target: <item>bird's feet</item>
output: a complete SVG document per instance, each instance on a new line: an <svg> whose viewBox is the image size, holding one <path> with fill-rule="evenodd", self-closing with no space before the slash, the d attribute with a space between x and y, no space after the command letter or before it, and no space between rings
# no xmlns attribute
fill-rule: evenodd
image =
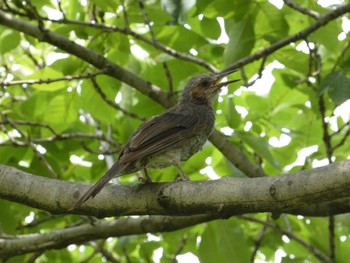
<svg viewBox="0 0 350 263"><path fill-rule="evenodd" d="M177 182L185 182L190 181L189 177L187 177L189 176L185 177L181 174L182 175L177 176L175 180Z"/></svg>
<svg viewBox="0 0 350 263"><path fill-rule="evenodd" d="M178 163L174 163L175 165L178 169L180 173L178 174L181 175L177 177L176 180L177 181L190 181L189 177L185 172L180 166Z"/></svg>
<svg viewBox="0 0 350 263"><path fill-rule="evenodd" d="M143 171L144 171L143 176L138 176L138 179L141 184L145 184L153 182L152 181L152 180L147 171L148 170L144 168Z"/></svg>
<svg viewBox="0 0 350 263"><path fill-rule="evenodd" d="M188 175L181 169L179 174L176 179L177 183L179 181L190 181L190 179Z"/></svg>

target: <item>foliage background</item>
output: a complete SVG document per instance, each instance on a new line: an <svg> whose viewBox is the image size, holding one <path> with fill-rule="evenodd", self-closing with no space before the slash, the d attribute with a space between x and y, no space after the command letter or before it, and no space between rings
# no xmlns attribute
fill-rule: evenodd
<svg viewBox="0 0 350 263"><path fill-rule="evenodd" d="M0 104L1 114L0 149L1 163L38 175L66 180L94 182L105 172L117 156L121 146L144 119L159 113L172 103L190 76L205 72L239 67L242 86L234 85L222 94L215 106L217 114L216 129L224 133L231 144L241 150L251 162L260 167L269 176L309 169L337 161L349 159L350 108L349 103L350 94L349 63L348 14L329 18L326 25L293 40L287 39L321 19L321 15L341 7L343 2L323 7L318 1L285 1L277 7L269 2L256 0L246 1L140 1L132 0L78 1L60 0L10 1L2 0L0 10L36 25L41 29L58 33L78 44L94 50L119 66L160 88L169 99L161 102L117 78L106 75L106 69L99 69L57 47L5 26L0 26L0 81ZM198 259L202 262L247 262L346 262L349 257L349 218L347 214L323 218L283 215L275 221L267 214L253 214L205 223L173 232L126 236L93 241L77 246L71 244L59 250L41 251L11 258L8 262L100 262L102 257L110 262L172 262ZM57 216L12 202L0 200L0 215L2 234L11 235L47 232L64 227L90 223L87 218L74 215ZM248 176L227 160L217 148L208 143L201 152L181 166L193 180L206 180L229 175ZM150 171L154 181L172 181L177 175L177 168ZM137 176L131 175L120 179L121 183L137 183ZM279 46L283 39L287 44ZM226 31L228 38L222 37Z"/></svg>

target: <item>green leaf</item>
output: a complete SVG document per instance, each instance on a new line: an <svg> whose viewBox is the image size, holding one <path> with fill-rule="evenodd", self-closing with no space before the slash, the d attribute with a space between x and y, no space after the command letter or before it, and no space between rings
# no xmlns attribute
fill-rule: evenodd
<svg viewBox="0 0 350 263"><path fill-rule="evenodd" d="M52 99L51 93L37 92L33 92L32 96L30 96L30 98L19 105L18 104L19 109L18 112L19 112L21 116L25 116L29 120L41 119L42 115L46 112L47 108L48 101L51 97Z"/></svg>
<svg viewBox="0 0 350 263"><path fill-rule="evenodd" d="M56 132L60 132L64 130L70 126L78 117L77 107L76 107L74 99L73 100L74 95L69 93L66 95L58 95L53 98L49 103L46 111L44 117L44 122L52 126L56 131Z"/></svg>
<svg viewBox="0 0 350 263"><path fill-rule="evenodd" d="M163 26L160 31L158 35L158 37L159 41L165 43L170 46L177 49L177 50L185 52L189 52L190 49L194 48L198 48L207 43L207 40L206 40L201 36L193 31L187 29L183 27L169 26Z"/></svg>
<svg viewBox="0 0 350 263"><path fill-rule="evenodd" d="M326 76L324 80L322 81L320 86L319 95L322 95L327 91L331 99L336 105L340 105L341 104L347 100L350 99L350 79L341 71L335 71L337 72L333 72Z"/></svg>
<svg viewBox="0 0 350 263"><path fill-rule="evenodd" d="M226 113L225 115L227 123L230 127L234 129L238 127L240 125L241 121L241 116L237 111L232 97L228 98L227 97Z"/></svg>
<svg viewBox="0 0 350 263"><path fill-rule="evenodd" d="M201 22L200 20L200 25L202 33L203 36L215 39L219 38L219 37L221 33L220 26L217 20L215 19L211 19L204 17L203 18Z"/></svg>
<svg viewBox="0 0 350 263"><path fill-rule="evenodd" d="M238 60L246 56L250 53L254 46L255 42L255 38L254 25L251 17L247 17L247 19L239 22L235 22L231 27L228 32L229 40L224 53L224 63L226 66L237 61Z"/></svg>
<svg viewBox="0 0 350 263"><path fill-rule="evenodd" d="M322 27L317 30L310 36L310 40L322 45L327 48L327 51L334 54L338 56L341 51L340 46L341 48L341 43L338 39L338 35L342 32L341 19L332 21L324 27Z"/></svg>
<svg viewBox="0 0 350 263"><path fill-rule="evenodd" d="M282 12L273 5L267 1L265 2L259 2L257 3L259 11L260 11L257 17L256 25L258 29L257 32L261 32L264 34L265 38L273 36L279 39L279 38L287 36L289 30L289 26Z"/></svg>
<svg viewBox="0 0 350 263"><path fill-rule="evenodd" d="M279 164L273 157L269 149L268 143L262 138L253 135L248 133L240 132L234 132L246 143L260 156L271 164L277 168L279 168Z"/></svg>
<svg viewBox="0 0 350 263"><path fill-rule="evenodd" d="M94 4L100 8L105 12L114 12L118 9L118 5L116 1L110 0L105 0L101 1L97 0L92 0L93 4Z"/></svg>
<svg viewBox="0 0 350 263"><path fill-rule="evenodd" d="M288 68L288 69L293 70L299 73L302 73L301 78L308 72L308 64L309 56L306 54L302 52L296 51L295 47L291 47L289 46L277 51L273 54L273 57Z"/></svg>
<svg viewBox="0 0 350 263"><path fill-rule="evenodd" d="M81 86L82 89L80 97L82 109L83 109L90 113L93 117L98 119L104 122L108 122L109 123L113 121L115 117L116 111L105 102L97 92L94 88L90 80L83 80ZM116 89L113 94L108 86L104 88L103 87L103 91L110 100L114 101L118 89ZM100 78L96 79L99 80Z"/></svg>
<svg viewBox="0 0 350 263"><path fill-rule="evenodd" d="M268 111L270 107L269 106L269 100L266 98L256 95L252 93L248 93L245 98L246 102L250 109L252 113L253 111L259 114L261 114Z"/></svg>
<svg viewBox="0 0 350 263"><path fill-rule="evenodd" d="M19 32L14 30L13 30L8 29L4 30L0 36L1 41L0 42L0 53L3 54L4 54L14 49L19 45L20 41L20 36Z"/></svg>
<svg viewBox="0 0 350 263"><path fill-rule="evenodd" d="M220 220L209 223L202 236L202 239L199 248L199 257L201 263L207 263L218 262L222 263L241 262L249 262L250 254L250 249L245 238L245 234L239 224L237 220L229 220L227 221Z"/></svg>
<svg viewBox="0 0 350 263"><path fill-rule="evenodd" d="M192 8L195 3L195 0L179 0L175 1L167 0L161 0L161 4L164 10L170 14L174 19L175 23L181 23L185 21L186 21L187 12Z"/></svg>
<svg viewBox="0 0 350 263"><path fill-rule="evenodd" d="M24 79L32 79L37 80L35 79L48 80L53 79L60 78L62 77L62 73L49 67L47 67L41 70L37 71L36 71L31 75L28 76ZM51 92L59 90L65 88L67 88L67 85L65 81L55 81L55 82L39 84L33 84L32 87L37 90L44 91L51 91Z"/></svg>

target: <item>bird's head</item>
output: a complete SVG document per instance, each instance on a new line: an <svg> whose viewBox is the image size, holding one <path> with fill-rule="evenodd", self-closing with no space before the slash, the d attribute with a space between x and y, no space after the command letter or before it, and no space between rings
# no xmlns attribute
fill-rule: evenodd
<svg viewBox="0 0 350 263"><path fill-rule="evenodd" d="M179 103L186 103L190 102L192 103L199 104L212 105L215 98L216 98L222 87L226 86L231 83L237 82L239 80L237 79L219 83L219 81L226 76L236 71L237 70L233 70L220 73L210 73L202 74L192 77L186 85L182 93L180 98Z"/></svg>

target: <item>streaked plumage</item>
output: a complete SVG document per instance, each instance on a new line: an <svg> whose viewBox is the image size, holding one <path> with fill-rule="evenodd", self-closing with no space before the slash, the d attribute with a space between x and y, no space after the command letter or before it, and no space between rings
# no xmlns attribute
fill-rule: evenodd
<svg viewBox="0 0 350 263"><path fill-rule="evenodd" d="M78 201L73 208L77 208L84 202L98 194L102 189L112 178L135 172L144 168L162 168L173 165L178 167L182 176L188 180L187 176L179 166L180 162L188 160L194 154L200 150L210 135L214 127L215 117L212 105L214 100L222 87L238 80L234 80L223 83L218 83L219 80L235 71L231 71L218 74L202 74L191 78L185 87L179 100L178 104L159 115L153 117L141 124L129 140L122 150L116 162L99 181L86 192Z"/></svg>

